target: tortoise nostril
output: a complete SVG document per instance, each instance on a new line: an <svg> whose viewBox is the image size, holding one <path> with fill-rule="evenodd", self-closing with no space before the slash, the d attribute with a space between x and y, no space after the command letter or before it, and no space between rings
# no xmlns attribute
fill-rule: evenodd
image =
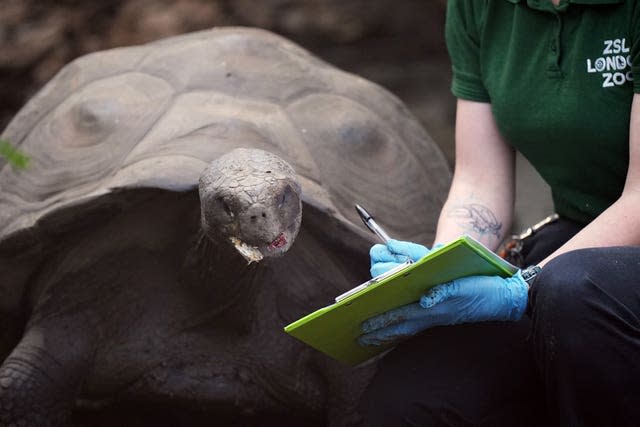
<svg viewBox="0 0 640 427"><path fill-rule="evenodd" d="M258 215L252 215L249 217L251 221L255 222L258 219ZM263 218L265 218L267 217L266 213L263 212L259 215Z"/></svg>

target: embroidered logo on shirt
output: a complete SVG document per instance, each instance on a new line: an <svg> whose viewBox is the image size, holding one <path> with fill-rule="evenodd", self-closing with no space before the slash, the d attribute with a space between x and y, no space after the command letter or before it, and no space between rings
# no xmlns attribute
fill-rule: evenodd
<svg viewBox="0 0 640 427"><path fill-rule="evenodd" d="M603 80L602 88L606 88L619 86L634 80L631 71L631 56L629 55L630 49L625 38L617 38L619 39L603 40L604 48L601 56L594 59L586 59L587 73L601 73Z"/></svg>

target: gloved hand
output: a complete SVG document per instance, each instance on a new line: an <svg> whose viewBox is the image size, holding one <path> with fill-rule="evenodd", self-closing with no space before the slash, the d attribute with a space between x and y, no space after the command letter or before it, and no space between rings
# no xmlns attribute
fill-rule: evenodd
<svg viewBox="0 0 640 427"><path fill-rule="evenodd" d="M514 276L505 279L498 276L472 276L458 279L451 282L435 286L421 298L419 302L400 307L373 317L362 323L362 334L358 340L361 345L370 345L374 346L392 344L400 340L414 335L426 329L436 326L451 325L469 322L490 321L517 321L522 317L527 304L529 287L523 278L519 270Z"/></svg>
<svg viewBox="0 0 640 427"><path fill-rule="evenodd" d="M371 267L370 272L373 278L391 269L400 264L405 262L409 259L414 262L427 255L430 251L428 248L422 245L410 242L394 240L389 240L386 245L378 244L371 247L370 252Z"/></svg>

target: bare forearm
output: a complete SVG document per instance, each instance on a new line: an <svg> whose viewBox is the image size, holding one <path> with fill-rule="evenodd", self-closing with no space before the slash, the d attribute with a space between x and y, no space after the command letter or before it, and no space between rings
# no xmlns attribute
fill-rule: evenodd
<svg viewBox="0 0 640 427"><path fill-rule="evenodd" d="M622 197L575 236L539 264L542 266L559 255L573 250L592 247L627 246L640 245L640 216L638 216L638 208L640 204L640 193L638 194L627 194Z"/></svg>
<svg viewBox="0 0 640 427"><path fill-rule="evenodd" d="M446 243L466 233L482 242L494 251L510 227L513 210L514 188L514 151L501 136L494 121L490 104L462 100L458 100L456 124L456 165L452 184L447 201L440 214L435 243Z"/></svg>
<svg viewBox="0 0 640 427"><path fill-rule="evenodd" d="M494 251L503 239L506 232L510 230L513 206L511 196L503 191L483 191L477 187L472 188L468 185L454 183L452 187L448 198L440 214L435 243L446 243L464 234L470 235L480 241Z"/></svg>

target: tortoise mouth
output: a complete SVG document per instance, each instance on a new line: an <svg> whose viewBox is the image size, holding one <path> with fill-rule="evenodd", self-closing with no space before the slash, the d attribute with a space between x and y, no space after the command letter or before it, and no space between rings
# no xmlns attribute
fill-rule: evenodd
<svg viewBox="0 0 640 427"><path fill-rule="evenodd" d="M287 237L287 231L280 233L272 242L265 246L253 246L244 242L236 237L229 238L230 241L236 249L249 263L261 261L265 256L274 256L283 253L289 241ZM269 252L268 254L264 252Z"/></svg>
<svg viewBox="0 0 640 427"><path fill-rule="evenodd" d="M286 245L287 244L287 240L286 236L284 232L281 232L268 246L268 248L272 250L280 248Z"/></svg>

